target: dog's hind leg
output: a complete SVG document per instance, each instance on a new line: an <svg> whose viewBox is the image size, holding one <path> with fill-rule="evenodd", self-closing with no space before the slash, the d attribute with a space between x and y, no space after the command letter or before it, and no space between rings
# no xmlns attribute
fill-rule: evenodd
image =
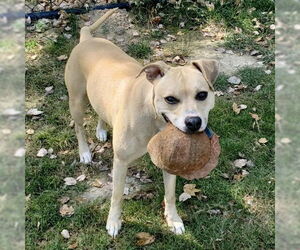
<svg viewBox="0 0 300 250"><path fill-rule="evenodd" d="M165 204L165 211L164 213L166 221L171 231L175 233L176 234L183 234L185 230L184 225L181 218L178 215L175 203L176 199L175 197L176 179L176 175L174 175L170 174L163 170L163 175L165 191L165 196L164 200Z"/></svg>
<svg viewBox="0 0 300 250"><path fill-rule="evenodd" d="M84 78L78 73L71 73L68 69L65 76L66 87L67 85L69 96L69 106L71 115L75 123L75 129L76 135L78 142L79 148L80 162L87 164L92 161L92 156L89 147L87 143L84 129L83 125L84 121L84 116L87 106L87 100L88 102L86 91L86 82ZM68 64L67 67L71 67Z"/></svg>
<svg viewBox="0 0 300 250"><path fill-rule="evenodd" d="M107 127L105 122L100 118L99 118L96 130L96 137L102 142L108 141L107 140Z"/></svg>

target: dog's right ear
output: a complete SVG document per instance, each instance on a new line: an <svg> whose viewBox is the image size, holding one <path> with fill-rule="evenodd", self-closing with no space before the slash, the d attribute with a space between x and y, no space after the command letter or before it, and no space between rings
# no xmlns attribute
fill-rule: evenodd
<svg viewBox="0 0 300 250"><path fill-rule="evenodd" d="M152 63L147 65L142 68L140 72L137 76L138 77L143 73L144 73L145 71L147 80L154 84L155 80L158 80L163 77L170 67L165 63L162 61L157 61L159 62Z"/></svg>

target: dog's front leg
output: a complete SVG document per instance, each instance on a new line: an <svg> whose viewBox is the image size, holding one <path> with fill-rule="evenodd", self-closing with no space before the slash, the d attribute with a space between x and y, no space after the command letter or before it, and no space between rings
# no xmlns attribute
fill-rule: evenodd
<svg viewBox="0 0 300 250"><path fill-rule="evenodd" d="M121 206L125 183L127 170L128 168L128 164L123 162L115 157L114 159L113 166L112 176L113 180L113 187L110 210L107 221L106 228L110 236L115 237L118 233L121 227Z"/></svg>
<svg viewBox="0 0 300 250"><path fill-rule="evenodd" d="M165 204L165 210L164 214L166 219L166 221L171 231L175 233L176 234L180 234L184 233L185 229L182 220L179 216L177 212L176 205L175 189L176 187L176 175L174 175L170 174L163 170L163 174L165 191L165 196L164 200Z"/></svg>

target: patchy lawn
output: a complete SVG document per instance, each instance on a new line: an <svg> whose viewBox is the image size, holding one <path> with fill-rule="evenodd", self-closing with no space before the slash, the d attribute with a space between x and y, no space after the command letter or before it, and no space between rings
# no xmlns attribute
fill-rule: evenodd
<svg viewBox="0 0 300 250"><path fill-rule="evenodd" d="M74 129L70 125L71 119L68 108L67 92L63 82L64 61L59 61L57 57L69 54L77 41L60 35L56 41L43 40L35 33L28 33L26 42L27 62L26 85L26 109L37 108L45 113L39 116L26 118L26 130L31 129L26 136L27 144L26 169L26 194L28 198L26 205L26 244L28 249L65 249L76 246L80 249L141 249L137 245L136 233L147 232L155 236L155 240L147 249L274 249L274 118L274 68L266 72L266 68L248 67L240 69L235 75L241 79L243 85L233 92L228 93L228 86L234 87L227 80L231 75L221 74L215 85L221 96L217 97L216 106L210 116L210 126L221 138L222 152L219 165L207 179L191 181L178 178L177 187L177 197L182 193L184 184L193 183L201 190L198 195L184 202L177 202L178 210L185 223L186 231L185 235L177 236L169 232L163 218L162 202L164 193L161 171L153 165L147 155L133 164L129 172L130 177L139 181L142 176L152 181L147 184L147 190L139 191L124 201L123 216L124 223L119 236L114 240L106 234L105 225L109 207L109 200L86 200L82 196L104 172L108 177L111 169L112 153L109 145L98 142L95 136L96 120L95 114L91 109L87 112L86 125L89 140L96 152L94 158L95 164L88 166L78 163L78 152ZM129 47L129 51L135 56L144 58L147 54L152 59L147 45L142 40L140 45ZM74 207L74 214L69 217L62 217L59 211L62 204L61 197L70 197L66 205ZM87 179L72 186L64 186L64 177L75 177L85 173ZM42 147L47 149L52 148L54 156L36 157L37 153ZM249 164L241 169L234 166L233 161L241 158L249 160ZM246 109L237 114L232 109L233 103L248 105ZM77 37L78 29L74 17L71 22L71 33ZM67 229L72 236L65 240L60 234L63 229ZM255 125L250 113L257 114L260 118ZM53 93L46 93L45 88L53 85ZM265 138L269 141L265 144L257 143L260 138ZM197 34L197 31L190 31L189 35ZM260 90L254 91L258 85L262 85Z"/></svg>

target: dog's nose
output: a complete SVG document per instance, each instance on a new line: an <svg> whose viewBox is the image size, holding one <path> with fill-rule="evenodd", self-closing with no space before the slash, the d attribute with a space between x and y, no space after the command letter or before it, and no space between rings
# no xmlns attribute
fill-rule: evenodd
<svg viewBox="0 0 300 250"><path fill-rule="evenodd" d="M186 127L187 127L190 132L195 132L199 130L201 126L202 122L201 118L199 117L186 117L185 122Z"/></svg>

